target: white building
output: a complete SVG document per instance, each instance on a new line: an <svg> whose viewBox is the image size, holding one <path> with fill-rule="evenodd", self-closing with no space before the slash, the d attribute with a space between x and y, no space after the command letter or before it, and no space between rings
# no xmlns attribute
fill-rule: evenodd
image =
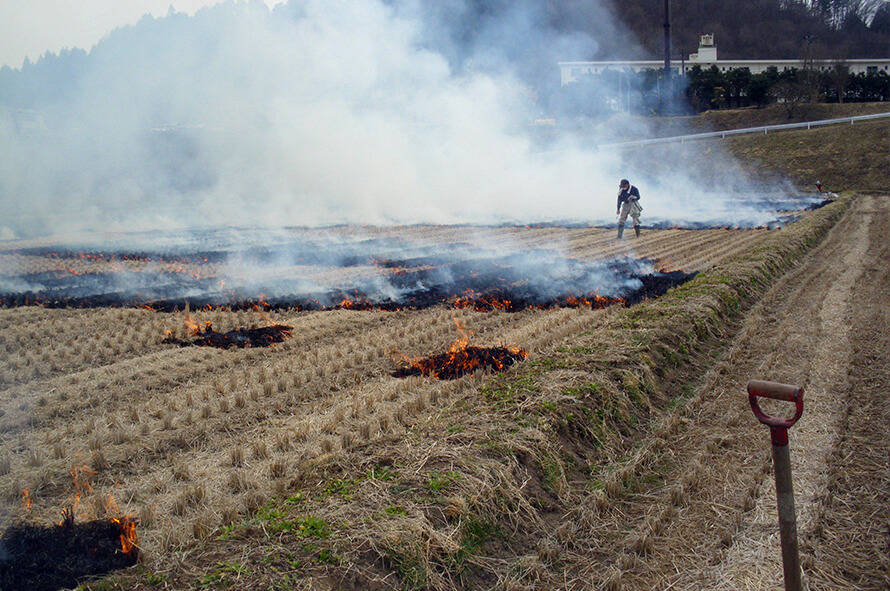
<svg viewBox="0 0 890 591"><path fill-rule="evenodd" d="M752 74L762 73L770 67L775 67L780 71L803 67L804 59L768 60L719 60L713 34L701 36L698 52L690 54L688 60L671 60L671 69L675 74L696 66L706 69L715 66L722 71L733 69L748 68ZM559 62L562 86L575 81L581 76L587 74L599 74L607 70L619 71L630 70L638 72L649 69L664 69L664 60L639 60L637 61L600 61L578 62ZM824 71L833 69L836 64L841 63L846 66L851 74L884 72L890 75L890 59L872 59L817 60L812 63L814 68Z"/></svg>

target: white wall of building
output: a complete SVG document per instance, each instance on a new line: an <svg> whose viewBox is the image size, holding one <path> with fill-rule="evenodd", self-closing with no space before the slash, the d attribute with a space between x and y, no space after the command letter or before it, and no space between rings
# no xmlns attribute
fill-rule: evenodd
<svg viewBox="0 0 890 591"><path fill-rule="evenodd" d="M705 69L715 66L722 71L747 68L754 74L765 72L769 67L775 67L780 71L804 68L804 59L773 60L769 59L751 60L718 60L717 49L713 42L713 35L703 35L697 53L690 54L687 61L671 60L671 68L676 73L698 66ZM649 69L661 70L664 66L664 60L639 60L635 61L587 61L559 62L562 86L577 81L578 77L588 74L600 74L607 70L618 71L632 70L638 72ZM890 75L890 59L847 59L845 60L817 60L812 63L812 67L821 71L831 70L838 63L845 65L851 74L870 73L882 71Z"/></svg>

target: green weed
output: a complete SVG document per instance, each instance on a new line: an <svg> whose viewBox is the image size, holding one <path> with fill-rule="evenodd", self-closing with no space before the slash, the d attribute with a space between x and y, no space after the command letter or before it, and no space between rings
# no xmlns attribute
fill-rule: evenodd
<svg viewBox="0 0 890 591"><path fill-rule="evenodd" d="M541 462L541 466L544 473L544 484L551 492L556 492L562 487L558 486L563 475L563 470L557 458L554 457L546 453Z"/></svg>
<svg viewBox="0 0 890 591"><path fill-rule="evenodd" d="M289 591L293 589L293 583L289 575L283 573L279 579L274 582L271 588L274 591Z"/></svg>
<svg viewBox="0 0 890 591"><path fill-rule="evenodd" d="M147 585L152 586L156 586L161 584L166 581L166 576L146 571L144 574L144 580Z"/></svg>
<svg viewBox="0 0 890 591"><path fill-rule="evenodd" d="M577 387L572 387L564 389L563 392L565 395L580 399L588 398L589 396L602 397L603 393L603 388L601 384L593 383L586 383L588 384L583 384Z"/></svg>
<svg viewBox="0 0 890 591"><path fill-rule="evenodd" d="M325 490L325 493L329 495L339 494L344 498L348 500L354 492L356 481L349 479L343 479L335 478L327 483Z"/></svg>
<svg viewBox="0 0 890 591"><path fill-rule="evenodd" d="M295 505L301 503L306 499L302 491L300 491L290 496L285 499L285 503L289 505Z"/></svg>
<svg viewBox="0 0 890 591"><path fill-rule="evenodd" d="M455 471L443 472L445 473L435 472L430 473L426 485L429 490L437 493L443 491L460 478L460 474Z"/></svg>
<svg viewBox="0 0 890 591"><path fill-rule="evenodd" d="M388 466L378 466L369 468L367 477L370 479L382 481L387 481L392 480L398 477L398 473Z"/></svg>
<svg viewBox="0 0 890 591"><path fill-rule="evenodd" d="M331 526L322 519L311 515L305 515L297 518L296 522L298 531L304 535L314 537L320 539L325 539L331 536L332 530Z"/></svg>
<svg viewBox="0 0 890 591"><path fill-rule="evenodd" d="M564 346L555 348L557 352L572 355L592 355L606 350L606 344L597 344L592 346Z"/></svg>
<svg viewBox="0 0 890 591"><path fill-rule="evenodd" d="M342 558L336 555L333 550L325 548L320 550L316 558L318 562L326 564L337 565L343 562Z"/></svg>
<svg viewBox="0 0 890 591"><path fill-rule="evenodd" d="M500 403L504 404L514 402L519 399L527 397L536 391L533 376L528 375L517 379L507 379L502 382L495 382L487 384L482 388L482 393L486 401L493 403Z"/></svg>
<svg viewBox="0 0 890 591"><path fill-rule="evenodd" d="M116 579L105 579L103 580L90 582L76 587L75 591L116 591L124 589Z"/></svg>
<svg viewBox="0 0 890 591"><path fill-rule="evenodd" d="M496 525L486 521L471 518L465 521L461 526L461 546L455 557L458 563L462 562L469 558L478 554L485 542L498 534L498 530Z"/></svg>
<svg viewBox="0 0 890 591"><path fill-rule="evenodd" d="M430 574L427 562L422 559L421 548L407 539L396 539L386 550L387 557L400 578L404 590L420 590L429 588Z"/></svg>
<svg viewBox="0 0 890 591"><path fill-rule="evenodd" d="M234 586L236 582L240 577L248 572L246 567L232 562L218 562L213 571L200 578L195 584L199 587L219 587L230 588Z"/></svg>
<svg viewBox="0 0 890 591"><path fill-rule="evenodd" d="M221 533L216 537L221 540L226 540L231 539L235 537L236 533L242 526L239 524L230 523L219 528Z"/></svg>

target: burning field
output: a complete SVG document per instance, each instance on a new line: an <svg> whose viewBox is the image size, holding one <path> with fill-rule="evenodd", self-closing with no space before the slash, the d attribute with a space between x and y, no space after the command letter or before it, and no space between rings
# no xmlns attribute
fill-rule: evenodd
<svg viewBox="0 0 890 591"><path fill-rule="evenodd" d="M858 287L874 302L887 302L888 200L852 199L826 175L818 177L845 195L831 202L797 190L771 162L737 161L726 148L742 138L617 149L613 141L656 136L654 117L534 120L575 95L546 96L545 74L558 59L590 53L606 36L628 38L605 4L591 3L580 22L596 23L595 31L538 31L566 18L546 2L468 3L377 2L227 2L117 28L88 52L77 50L2 72L10 88L0 119L3 146L0 235L0 589L146 590L150 589L506 591L777 588L774 564L748 542L766 530L768 457L755 451L763 433L732 396L746 370L807 384L815 412L869 427L852 409L824 403L849 380L890 367L890 358L867 345L890 335L889 324L860 304L844 314ZM856 554L841 546L835 523L888 513L880 510L844 512L860 489L843 481L850 472L876 481L839 443L810 436L802 450L832 453L830 473L810 468L811 515L800 519L809 557L833 554L887 575L884 533L858 532ZM802 156L795 182L809 187L826 164L854 171L885 169L886 145L859 123L851 134L831 143L801 135L782 154ZM643 189L643 235L615 240L616 179L627 175ZM824 588L863 589L845 569L806 565ZM870 143L866 160L839 158L857 143ZM829 248L806 260L822 240ZM842 358L855 350L859 367Z"/></svg>
<svg viewBox="0 0 890 591"><path fill-rule="evenodd" d="M270 245L245 247L243 234L197 236L202 244L217 242L217 250L196 250L190 245L153 245L153 250L136 252L86 244L80 250L43 246L8 250L4 255L6 274L0 281L0 304L12 307L34 305L51 308L142 307L161 312L212 308L312 311L339 309L364 310L417 310L438 306L514 312L529 308L627 305L659 295L695 274L663 267L672 264L636 255L631 250L584 259L573 256L559 243L528 247L503 241L503 233L479 230L478 236L467 235L468 242L438 241L389 236L372 237L345 234L277 236ZM489 234L502 243L492 245Z"/></svg>
<svg viewBox="0 0 890 591"><path fill-rule="evenodd" d="M107 537L108 559L99 570L71 566L76 579L132 564L137 551L150 570L160 571L168 553L199 547L207 550L256 531L291 548L276 558L295 576L311 576L344 560L330 528L357 512L378 517L384 562L401 571L394 535L406 543L442 519L442 526L472 514L476 500L447 492L458 487L460 460L448 450L425 460L402 455L404 445L433 431L455 451L476 427L457 416L481 401L509 400L486 385L496 374L524 364L542 372L547 354L573 346L573 336L603 330L618 313L760 245L776 232L767 229L645 230L641 238L616 242L613 229L424 227L388 229L295 230L271 236L204 236L198 249L184 237L161 248L156 241L126 248L108 240L101 249L91 244L62 247L47 243L5 243L2 252L0 345L4 361L0 371L0 490L4 503L5 552L0 569L22 548L39 543L63 549L70 563L77 564L83 536ZM210 565L204 583L237 586L238 573L221 560ZM83 465L91 471L90 487L72 508L70 471ZM602 418L631 429L629 410L618 404ZM424 516L407 507L442 500L444 514ZM584 434L593 441L607 437L613 427ZM120 509L109 516L109 494ZM482 482L480 490L492 492L496 482ZM31 508L22 508L22 495L27 489ZM606 401L615 394L606 390L594 394ZM411 500L398 491L417 489ZM123 531L113 519L127 519Z"/></svg>
<svg viewBox="0 0 890 591"><path fill-rule="evenodd" d="M113 571L134 565L138 558L135 534L135 522L107 519L82 523L64 522L54 526L40 526L22 523L9 528L0 541L6 554L0 562L0 589L27 589L37 591L54 591L58 589L75 587L81 581L89 577L101 576Z"/></svg>

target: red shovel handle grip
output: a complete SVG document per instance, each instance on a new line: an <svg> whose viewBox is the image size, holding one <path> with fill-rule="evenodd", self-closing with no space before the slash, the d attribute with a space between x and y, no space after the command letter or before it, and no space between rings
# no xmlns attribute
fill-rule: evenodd
<svg viewBox="0 0 890 591"><path fill-rule="evenodd" d="M795 386L759 380L750 380L747 385L749 400L752 410L760 422L768 426L773 430L786 430L795 424L802 414L803 410L803 389ZM766 415L761 409L757 400L758 397L770 398L796 403L796 412L794 417L788 419Z"/></svg>

